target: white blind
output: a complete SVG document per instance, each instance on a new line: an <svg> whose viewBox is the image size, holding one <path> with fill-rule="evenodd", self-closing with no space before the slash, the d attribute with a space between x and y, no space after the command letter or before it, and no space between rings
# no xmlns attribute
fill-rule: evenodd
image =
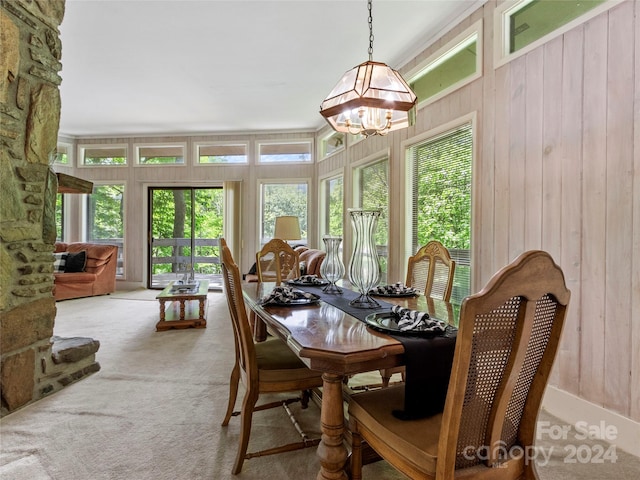
<svg viewBox="0 0 640 480"><path fill-rule="evenodd" d="M452 298L457 303L470 293L471 265L470 259L471 243L471 196L473 140L471 123L467 123L455 129L416 145L410 147L410 157L412 161L412 243L413 253L431 240L438 240L449 250L456 262L456 268Z"/></svg>

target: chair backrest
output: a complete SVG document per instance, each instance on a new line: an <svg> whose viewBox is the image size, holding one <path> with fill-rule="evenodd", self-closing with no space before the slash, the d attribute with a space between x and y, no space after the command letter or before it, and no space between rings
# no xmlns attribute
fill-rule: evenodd
<svg viewBox="0 0 640 480"><path fill-rule="evenodd" d="M429 296L449 301L452 290L456 263L451 257L448 250L439 242L434 240L429 242L418 250L415 255L409 257L408 262L407 278L405 284Z"/></svg>
<svg viewBox="0 0 640 480"><path fill-rule="evenodd" d="M226 243L225 239L221 237L220 244L221 258L225 293L232 322L234 334L234 339L236 355L238 362L247 382L258 382L258 377L256 355L251 331L242 294L242 287L240 271L232 256L231 252Z"/></svg>
<svg viewBox="0 0 640 480"><path fill-rule="evenodd" d="M517 455L531 450L534 444L536 420L543 394L556 353L570 297L561 269L545 251L530 251L524 253L511 263L496 273L482 291L466 298L461 305L460 320L452 371L443 416L441 433L438 446L437 478L453 478L455 469L466 468L485 462L490 467L507 459L499 457L502 451L512 454L511 463L528 470L526 478L533 478L533 460L513 459Z"/></svg>
<svg viewBox="0 0 640 480"><path fill-rule="evenodd" d="M261 250L256 255L256 264L257 274L259 281L274 281L279 284L288 279L300 277L299 254L292 247L283 240L274 238L265 244Z"/></svg>

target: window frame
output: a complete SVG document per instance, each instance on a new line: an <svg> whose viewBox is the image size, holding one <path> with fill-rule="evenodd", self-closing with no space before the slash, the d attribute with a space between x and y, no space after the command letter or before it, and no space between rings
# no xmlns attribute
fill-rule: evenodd
<svg viewBox="0 0 640 480"><path fill-rule="evenodd" d="M129 166L129 157L130 159L129 145L125 143L116 143L112 144L78 144L77 148L78 154L77 159L78 157L77 168L125 168ZM121 164L85 164L85 151L89 149L123 149L126 156L125 159L125 163Z"/></svg>
<svg viewBox="0 0 640 480"><path fill-rule="evenodd" d="M256 141L256 164L261 165L309 165L315 163L315 158L314 147L315 145L313 137L298 139L270 140L260 140ZM262 161L261 147L264 145L296 145L299 144L309 144L309 153L310 159L307 161L280 161L266 162Z"/></svg>
<svg viewBox="0 0 640 480"><path fill-rule="evenodd" d="M55 155L54 165L59 166L68 167L72 167L74 164L74 151L73 144L68 142L58 141L57 144L56 157ZM64 147L66 149L67 163L59 162L60 154L60 147Z"/></svg>
<svg viewBox="0 0 640 480"><path fill-rule="evenodd" d="M345 200L346 190L344 168L340 168L323 176L318 179L319 191L319 217L318 232L320 242L324 235L338 235L335 233L326 231L329 217L329 207L328 184L333 180L342 179L343 188L342 203L342 236L344 241L345 227Z"/></svg>
<svg viewBox="0 0 640 480"><path fill-rule="evenodd" d="M364 169L386 161L387 162L386 171L388 181L391 181L391 154L390 149L385 149L384 151L373 154L357 162L351 163L351 195L352 201L351 203L354 208L363 208L361 200L361 190L359 187L361 181L362 171ZM387 189L387 204L386 208L387 222L387 254L385 258L386 269L381 269L380 285L386 283L389 275L389 258L391 254L390 250L391 234L391 197ZM353 246L354 239L350 231L350 248L354 247ZM345 208L345 215L349 214ZM345 227L343 224L343 233Z"/></svg>
<svg viewBox="0 0 640 480"><path fill-rule="evenodd" d="M142 143L136 143L133 145L134 155L134 167L182 167L187 166L188 160L187 143L185 142L157 143L151 142L146 142ZM144 148L181 148L183 153L183 163L142 163L140 160L140 149Z"/></svg>
<svg viewBox="0 0 640 480"><path fill-rule="evenodd" d="M478 129L477 112L475 111L448 122L402 142L401 149L404 154L403 166L404 170L403 180L404 198L404 211L413 212L413 177L412 158L411 149L416 146L436 139L467 124L471 124L472 138L471 181L470 232L469 266L470 270L469 280L471 292L477 291L477 268L475 268L475 241L476 222L479 217L479 202L477 198L479 176L477 172L480 167L478 163ZM413 248L413 218L407 218L404 224L404 244L403 249L405 259L414 254ZM403 278L406 277L406 262L403 268Z"/></svg>
<svg viewBox="0 0 640 480"><path fill-rule="evenodd" d="M510 16L524 7L533 0L508 0L494 9L494 43L493 47L494 63L494 70L528 53L553 39L586 22L606 11L627 0L608 0L604 3L597 6L527 45L513 53L509 53L510 23Z"/></svg>
<svg viewBox="0 0 640 480"><path fill-rule="evenodd" d="M264 233L264 205L263 201L264 195L264 187L271 185L289 185L298 186L304 184L307 189L305 215L307 237L296 242L300 243L309 244L309 221L310 217L309 212L310 201L312 192L312 184L310 178L290 178L282 179L264 178L258 180L257 210L256 239L257 243L255 251L259 251L265 243L273 237L267 238ZM295 212L283 212L283 215L295 215ZM301 231L303 229L301 224Z"/></svg>
<svg viewBox="0 0 640 480"><path fill-rule="evenodd" d="M323 160L346 150L347 134L342 132L338 132L331 130L330 132L321 137L318 142L318 153L317 157L319 162ZM342 136L343 140L342 145L331 152L327 153L326 145L330 139L338 136Z"/></svg>
<svg viewBox="0 0 640 480"><path fill-rule="evenodd" d="M250 142L246 141L192 141L194 160L194 166L198 167L227 166L244 166L250 164ZM200 147L209 147L211 146L222 146L220 147L229 146L242 146L245 150L246 161L242 162L232 162L206 163L200 162Z"/></svg>
<svg viewBox="0 0 640 480"><path fill-rule="evenodd" d="M476 49L476 68L474 73L450 85L439 92L425 99L420 99L415 109L419 109L437 101L442 98L482 77L483 73L483 58L484 54L483 41L483 21L480 19L460 33L430 56L408 72L405 76L408 80L409 85L416 82L420 77L442 64L469 44L471 40L475 37Z"/></svg>
<svg viewBox="0 0 640 480"><path fill-rule="evenodd" d="M126 260L127 214L127 200L128 182L124 180L115 180L111 181L106 180L93 182L94 189L96 187L121 185L123 188L122 198L121 202L123 207L122 230L122 246L118 250L119 258L122 258L122 266L116 266L116 279L121 280L126 280L126 268L127 264ZM91 201L91 194L83 194L81 213L82 212L81 228L82 236L85 242L89 243L94 242L99 244L101 240L89 239L89 221L88 217L90 213L89 204ZM122 273L117 272L121 269Z"/></svg>

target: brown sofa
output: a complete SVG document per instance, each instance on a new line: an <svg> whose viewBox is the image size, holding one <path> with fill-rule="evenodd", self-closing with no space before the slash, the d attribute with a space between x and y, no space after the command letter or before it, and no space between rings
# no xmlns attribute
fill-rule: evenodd
<svg viewBox="0 0 640 480"><path fill-rule="evenodd" d="M299 261L305 263L306 267L305 273L309 275L315 275L321 277L320 271L320 267L326 255L326 252L322 250L305 248L304 250L299 250Z"/></svg>
<svg viewBox="0 0 640 480"><path fill-rule="evenodd" d="M55 242L55 253L64 252L76 253L86 251L86 262L83 271L75 272L54 273L54 296L56 301L61 300L107 294L114 292L116 283L115 279L118 253L118 247L114 245L95 244L78 242L71 243Z"/></svg>

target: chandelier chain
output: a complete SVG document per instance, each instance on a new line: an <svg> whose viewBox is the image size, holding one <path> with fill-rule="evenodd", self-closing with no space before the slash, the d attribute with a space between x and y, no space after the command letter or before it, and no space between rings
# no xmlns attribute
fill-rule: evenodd
<svg viewBox="0 0 640 480"><path fill-rule="evenodd" d="M372 0L368 0L368 9L369 13L368 22L370 35L369 36L369 47L368 49L369 61L372 61L373 47L373 42L374 38L372 24L373 26L372 13Z"/></svg>

